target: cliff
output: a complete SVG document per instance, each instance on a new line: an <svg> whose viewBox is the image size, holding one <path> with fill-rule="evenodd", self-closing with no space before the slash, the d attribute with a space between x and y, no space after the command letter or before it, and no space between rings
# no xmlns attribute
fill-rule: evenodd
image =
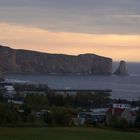
<svg viewBox="0 0 140 140"><path fill-rule="evenodd" d="M0 81L4 81L4 76L0 70Z"/></svg>
<svg viewBox="0 0 140 140"><path fill-rule="evenodd" d="M23 50L16 50L8 47L0 46L0 67L4 73L14 73L25 74L23 73L30 74L50 74L54 73L59 74L105 74L111 74L112 72L112 59L104 57L99 56L94 54L85 54L76 56L72 55L54 54L43 53L39 52Z"/></svg>
<svg viewBox="0 0 140 140"><path fill-rule="evenodd" d="M119 75L128 75L128 73L126 63L125 61L120 61L119 67L117 69L114 73L114 74Z"/></svg>

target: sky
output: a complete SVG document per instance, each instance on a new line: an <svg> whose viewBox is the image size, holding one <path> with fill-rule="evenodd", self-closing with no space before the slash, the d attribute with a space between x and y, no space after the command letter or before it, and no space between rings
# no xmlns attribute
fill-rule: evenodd
<svg viewBox="0 0 140 140"><path fill-rule="evenodd" d="M133 61L140 62L140 0L0 0L0 44L8 46L19 49L24 49L33 50L50 53L63 53L73 55L81 54L86 53L91 53L109 57L113 58L114 61L124 60L127 61Z"/></svg>

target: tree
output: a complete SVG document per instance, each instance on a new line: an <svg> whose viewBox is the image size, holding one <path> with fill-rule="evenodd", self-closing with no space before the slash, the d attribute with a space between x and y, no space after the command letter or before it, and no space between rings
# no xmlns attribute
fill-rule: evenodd
<svg viewBox="0 0 140 140"><path fill-rule="evenodd" d="M99 107L103 107L107 105L110 101L110 95L111 97L110 93L104 93L100 92L102 93L96 92L93 94L93 102L94 106Z"/></svg>
<svg viewBox="0 0 140 140"><path fill-rule="evenodd" d="M72 125L73 121L73 118L75 114L75 110L70 108L60 107L54 107L50 110L51 111L47 113L44 117L44 121L45 121L47 125L55 125L64 126L68 126Z"/></svg>
<svg viewBox="0 0 140 140"><path fill-rule="evenodd" d="M26 99L25 100L27 107L31 109L31 110L38 111L43 110L41 109L46 109L48 106L48 101L46 96L41 95L37 95L31 94L33 95L27 95Z"/></svg>
<svg viewBox="0 0 140 140"><path fill-rule="evenodd" d="M140 129L140 112L138 112L137 115L136 119L135 126L136 127Z"/></svg>
<svg viewBox="0 0 140 140"><path fill-rule="evenodd" d="M0 124L1 126L4 122L6 109L5 111L5 104L1 102L0 103Z"/></svg>

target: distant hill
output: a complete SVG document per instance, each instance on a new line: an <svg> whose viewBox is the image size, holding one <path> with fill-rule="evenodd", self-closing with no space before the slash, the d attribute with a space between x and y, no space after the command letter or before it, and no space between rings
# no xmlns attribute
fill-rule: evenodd
<svg viewBox="0 0 140 140"><path fill-rule="evenodd" d="M56 54L52 54L39 52L26 50L18 50L10 48L11 47L0 46L0 70L5 73L9 73L14 74L12 73L25 74L106 74L104 75L113 73L112 72L112 60L113 59L100 56L93 54L83 54L76 56L72 55Z"/></svg>

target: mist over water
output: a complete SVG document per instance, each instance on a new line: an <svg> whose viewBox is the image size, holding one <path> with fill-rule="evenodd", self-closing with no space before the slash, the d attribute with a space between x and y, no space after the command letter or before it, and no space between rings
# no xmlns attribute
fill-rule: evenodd
<svg viewBox="0 0 140 140"><path fill-rule="evenodd" d="M57 89L112 89L112 96L113 98L117 98L133 100L139 100L140 98L140 63L127 63L128 71L130 75L128 76L122 76L112 75L108 76L90 75L16 75L10 75L6 76L7 79L13 81L11 80L17 81L15 80L22 81L26 81L39 83L43 83L48 84L49 87ZM113 66L115 70L118 65L117 61Z"/></svg>

